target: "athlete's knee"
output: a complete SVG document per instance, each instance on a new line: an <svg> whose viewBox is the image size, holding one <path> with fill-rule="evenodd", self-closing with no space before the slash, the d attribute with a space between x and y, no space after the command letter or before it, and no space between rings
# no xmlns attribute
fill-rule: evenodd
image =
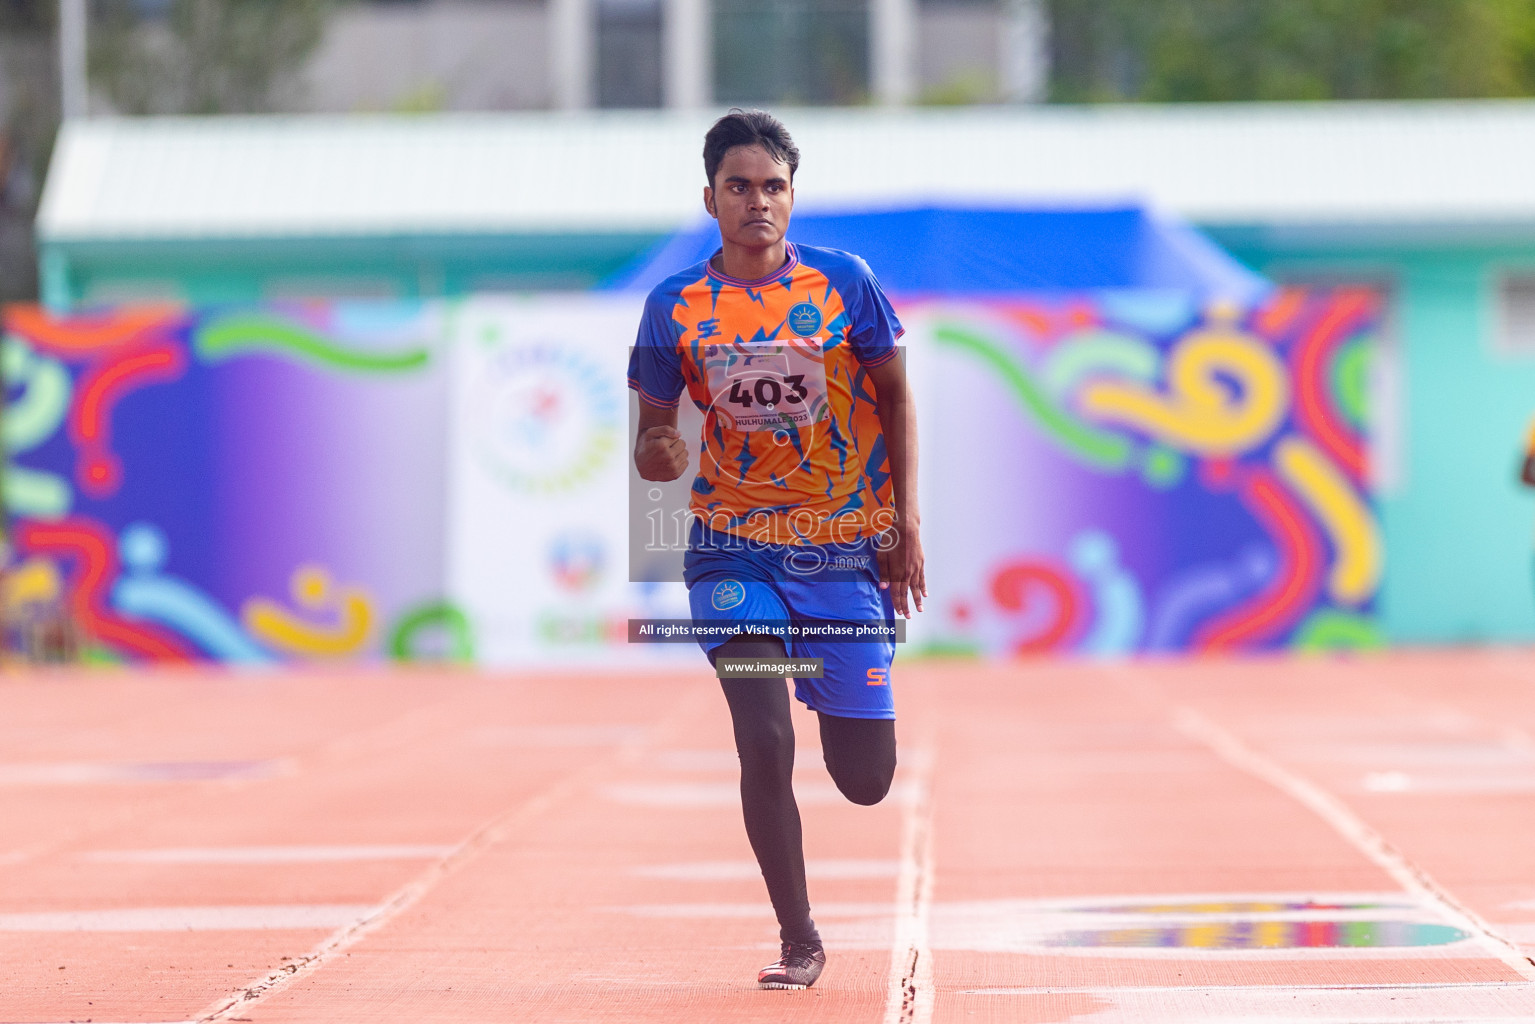
<svg viewBox="0 0 1535 1024"><path fill-rule="evenodd" d="M890 790L896 765L895 751L893 743L887 748L882 744L872 749L866 746L856 752L856 756L849 756L846 751L834 755L835 748L830 745L823 746L823 756L829 773L841 793L853 803L868 806L881 802Z"/></svg>
<svg viewBox="0 0 1535 1024"><path fill-rule="evenodd" d="M761 720L744 724L736 732L737 751L741 762L743 774L764 773L787 776L792 773L794 754L794 736L791 724L770 720Z"/></svg>
<svg viewBox="0 0 1535 1024"><path fill-rule="evenodd" d="M824 760L829 773L840 791L849 801L862 805L878 804L889 793L896 765L896 745L893 721L845 718L822 714L820 720Z"/></svg>
<svg viewBox="0 0 1535 1024"><path fill-rule="evenodd" d="M832 771L832 777L840 792L850 801L856 804L867 806L878 804L888 795L892 783L895 766L893 762L887 766L865 766L853 771Z"/></svg>

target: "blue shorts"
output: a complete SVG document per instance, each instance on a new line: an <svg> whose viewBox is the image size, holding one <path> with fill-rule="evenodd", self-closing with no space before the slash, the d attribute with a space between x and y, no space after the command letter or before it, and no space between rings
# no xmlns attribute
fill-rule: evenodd
<svg viewBox="0 0 1535 1024"><path fill-rule="evenodd" d="M739 625L741 633L774 632L768 624L785 624L805 628L822 628L831 623L895 623L889 590L880 589L873 538L853 543L791 547L748 542L712 530L695 519L684 561L684 576L694 623L721 622ZM810 708L837 717L893 720L895 716L890 671L895 645L889 638L833 639L794 636L784 638L787 655L797 658L818 658L824 661L823 678L794 678L795 697ZM730 638L730 634L698 641L707 655Z"/></svg>

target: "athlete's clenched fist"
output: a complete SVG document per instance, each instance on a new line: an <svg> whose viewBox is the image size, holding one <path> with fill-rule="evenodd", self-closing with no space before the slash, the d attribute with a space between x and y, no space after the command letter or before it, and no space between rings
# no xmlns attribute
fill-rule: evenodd
<svg viewBox="0 0 1535 1024"><path fill-rule="evenodd" d="M688 448L679 431L673 426L655 426L643 431L637 439L634 457L639 475L644 479L652 481L671 481L681 476L687 468L689 460Z"/></svg>

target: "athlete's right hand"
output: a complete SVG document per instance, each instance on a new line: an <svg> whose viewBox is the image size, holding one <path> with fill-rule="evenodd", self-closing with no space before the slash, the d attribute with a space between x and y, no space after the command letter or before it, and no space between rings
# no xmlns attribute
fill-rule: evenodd
<svg viewBox="0 0 1535 1024"><path fill-rule="evenodd" d="M669 481L677 479L685 472L689 461L688 448L679 431L672 426L655 426L643 431L637 439L634 454L635 465L642 479L653 481Z"/></svg>

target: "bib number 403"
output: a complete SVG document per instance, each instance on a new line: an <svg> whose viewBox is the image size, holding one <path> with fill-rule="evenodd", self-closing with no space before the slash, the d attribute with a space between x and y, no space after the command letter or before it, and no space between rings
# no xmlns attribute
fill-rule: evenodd
<svg viewBox="0 0 1535 1024"><path fill-rule="evenodd" d="M804 375L784 375L781 385L778 379L763 377L750 381L735 380L727 397L728 402L750 409L754 404L773 407L781 403L796 404L803 403L809 393L803 382Z"/></svg>

